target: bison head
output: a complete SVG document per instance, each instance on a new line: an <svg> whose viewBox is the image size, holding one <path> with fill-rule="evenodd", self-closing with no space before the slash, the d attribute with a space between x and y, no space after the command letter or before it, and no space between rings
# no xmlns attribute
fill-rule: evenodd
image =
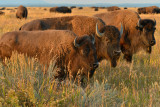
<svg viewBox="0 0 160 107"><path fill-rule="evenodd" d="M148 53L151 53L151 46L154 46L156 43L155 36L154 38L154 33L156 29L155 25L156 27L156 21L154 20L155 21L148 19L142 19L144 20L139 19L139 20L136 27L139 31L140 33L143 46Z"/></svg>
<svg viewBox="0 0 160 107"><path fill-rule="evenodd" d="M74 46L76 51L75 52L73 56L70 57L75 59L74 60L71 65L72 69L71 68L72 72L72 74L74 77L78 74L76 73L78 69L80 69L84 72L81 73L81 75L86 75L88 78L88 74L90 78L93 74L95 70L98 66L99 65L96 52L96 49L94 45L95 41L94 37L86 36L82 36L84 37L76 37L73 43Z"/></svg>
<svg viewBox="0 0 160 107"><path fill-rule="evenodd" d="M118 58L119 59L121 51L120 48L120 38L123 32L123 28L121 24L121 29L120 33L119 30L114 26L105 26L104 28L100 29L100 32L98 29L98 25L96 25L96 33L99 39L100 39L99 46L97 46L101 49L99 49L102 55L103 57L104 55L104 59L106 59L110 60L111 64L112 67L116 67L117 63ZM104 33L101 33L102 32Z"/></svg>

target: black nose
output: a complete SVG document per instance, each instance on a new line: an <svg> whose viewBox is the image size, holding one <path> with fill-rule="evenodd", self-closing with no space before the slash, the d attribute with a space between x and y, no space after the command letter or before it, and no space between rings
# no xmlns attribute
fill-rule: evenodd
<svg viewBox="0 0 160 107"><path fill-rule="evenodd" d="M120 55L121 51L121 50L117 51L113 51L113 54L117 56Z"/></svg>
<svg viewBox="0 0 160 107"><path fill-rule="evenodd" d="M93 64L93 68L97 68L99 65L98 61L97 63L95 63Z"/></svg>
<svg viewBox="0 0 160 107"><path fill-rule="evenodd" d="M156 43L155 39L154 41L153 39L150 43L151 46L155 45Z"/></svg>

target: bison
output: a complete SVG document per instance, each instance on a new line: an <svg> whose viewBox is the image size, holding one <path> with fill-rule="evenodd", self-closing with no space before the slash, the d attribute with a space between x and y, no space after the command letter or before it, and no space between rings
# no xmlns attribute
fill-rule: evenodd
<svg viewBox="0 0 160 107"><path fill-rule="evenodd" d="M139 14L143 13L144 14L155 13L159 13L160 10L159 7L155 6L149 6L151 7L146 7L138 8L137 11Z"/></svg>
<svg viewBox="0 0 160 107"><path fill-rule="evenodd" d="M76 6L71 6L70 9L76 8Z"/></svg>
<svg viewBox="0 0 160 107"><path fill-rule="evenodd" d="M129 10L119 10L117 11L105 13L97 14L94 16L101 18L106 24L107 25L112 25L118 27L120 30L120 23L122 23L124 27L124 31L122 37L121 35L120 44L121 48L123 55L124 53L124 58L129 62L133 61L132 60L132 55L142 49L146 50L148 52L146 53L151 53L151 47L155 45L156 41L154 35L156 25L156 21L154 21L150 19L141 19L137 12L136 12Z"/></svg>
<svg viewBox="0 0 160 107"><path fill-rule="evenodd" d="M139 14L146 14L146 8L141 7L143 8L138 8L137 11Z"/></svg>
<svg viewBox="0 0 160 107"><path fill-rule="evenodd" d="M56 59L56 63L57 67L61 69L56 77L61 78L65 77L66 76L66 72L64 71L71 71L70 74L75 78L79 69L82 70L81 76L82 75L86 75L88 78L88 75L92 76L94 72L94 70L98 67L98 63L95 46L94 45L94 41L95 41L93 37L92 38L88 36L84 35L85 36L77 37L72 31L66 30L47 30L45 31L17 31L5 33L0 40L0 57L3 61L5 57L11 57L13 51L17 51L18 53L22 53L28 56L37 58L42 65L49 65L50 61L54 58Z"/></svg>
<svg viewBox="0 0 160 107"><path fill-rule="evenodd" d="M94 11L98 11L98 7L95 7Z"/></svg>
<svg viewBox="0 0 160 107"><path fill-rule="evenodd" d="M25 18L26 20L28 13L27 8L21 5L20 5L17 10L16 15L16 17L20 19Z"/></svg>
<svg viewBox="0 0 160 107"><path fill-rule="evenodd" d="M56 7L50 8L50 12L54 12L65 13L71 13L72 11L70 8L62 6L63 7Z"/></svg>
<svg viewBox="0 0 160 107"><path fill-rule="evenodd" d="M160 13L160 8L154 8L153 11L153 13L157 13L156 14Z"/></svg>
<svg viewBox="0 0 160 107"><path fill-rule="evenodd" d="M50 12L58 12L56 11L57 7L52 7L51 9L50 7Z"/></svg>
<svg viewBox="0 0 160 107"><path fill-rule="evenodd" d="M121 52L119 43L120 41L120 36L122 33L123 29L122 29L120 34L119 30L116 27L112 26L105 26L104 22L100 19L95 17L83 16L67 16L63 17L47 18L34 20L25 24L22 26L21 26L19 30L26 30L28 31L37 30L55 29L60 30L66 30L64 29L70 30L74 32L79 36L86 34L90 36L93 35L95 36L96 46L97 51L98 61L100 61L104 59L108 59L111 63L112 68L113 67L116 67L117 63L117 61L119 58ZM96 25L97 22L97 27Z"/></svg>
<svg viewBox="0 0 160 107"><path fill-rule="evenodd" d="M4 15L5 13L1 11L0 10L0 15Z"/></svg>
<svg viewBox="0 0 160 107"><path fill-rule="evenodd" d="M1 10L5 10L7 8L3 7L1 8L0 9Z"/></svg>
<svg viewBox="0 0 160 107"><path fill-rule="evenodd" d="M120 8L116 6L110 6L112 7L107 7L107 10L110 11L120 10Z"/></svg>

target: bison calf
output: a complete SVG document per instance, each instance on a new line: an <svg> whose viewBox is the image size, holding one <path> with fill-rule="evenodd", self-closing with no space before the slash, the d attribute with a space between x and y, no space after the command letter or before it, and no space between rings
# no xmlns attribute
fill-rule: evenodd
<svg viewBox="0 0 160 107"><path fill-rule="evenodd" d="M27 56L34 57L38 59L42 65L49 65L50 61L54 58L56 58L56 63L57 67L62 69L58 72L57 78L64 78L69 73L64 71L71 71L70 74L75 78L79 69L82 70L81 76L82 75L86 75L86 76L90 75L90 77L92 76L95 70L98 66L98 62L96 54L96 50L94 46L94 38L92 38L88 36L77 37L72 31L66 30L47 30L45 31L17 31L11 32L4 34L0 40L0 57L2 60L6 57L11 57L13 51L17 51L19 53L23 53L27 55Z"/></svg>

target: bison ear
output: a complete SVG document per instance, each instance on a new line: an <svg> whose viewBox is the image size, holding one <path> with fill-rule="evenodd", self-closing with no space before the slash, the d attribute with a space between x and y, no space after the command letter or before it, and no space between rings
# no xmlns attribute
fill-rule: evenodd
<svg viewBox="0 0 160 107"><path fill-rule="evenodd" d="M76 48L80 47L80 45L81 44L77 43L77 37L75 38L73 43Z"/></svg>

